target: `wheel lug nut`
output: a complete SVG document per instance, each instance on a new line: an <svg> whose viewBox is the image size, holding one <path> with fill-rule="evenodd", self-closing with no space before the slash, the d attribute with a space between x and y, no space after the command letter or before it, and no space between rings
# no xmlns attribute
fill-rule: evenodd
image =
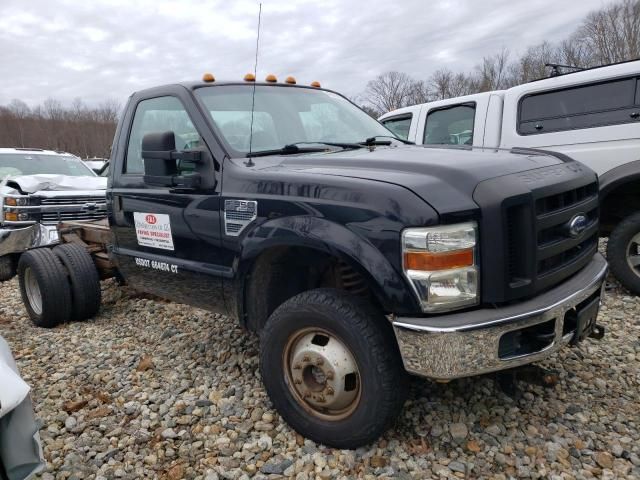
<svg viewBox="0 0 640 480"><path fill-rule="evenodd" d="M321 395L315 400L319 403L325 403L326 401L325 397Z"/></svg>
<svg viewBox="0 0 640 480"><path fill-rule="evenodd" d="M334 395L334 393L335 393L333 388L332 387L328 387L326 391L327 395Z"/></svg>
<svg viewBox="0 0 640 480"><path fill-rule="evenodd" d="M320 366L324 364L324 360L322 358L318 358L316 361L316 365Z"/></svg>
<svg viewBox="0 0 640 480"><path fill-rule="evenodd" d="M334 373L331 371L330 371L326 373L326 376L327 380L333 380L334 378Z"/></svg>
<svg viewBox="0 0 640 480"><path fill-rule="evenodd" d="M301 365L299 364L295 364L293 368L295 370L299 370L301 369Z"/></svg>
<svg viewBox="0 0 640 480"><path fill-rule="evenodd" d="M302 384L302 380L298 378L297 377L294 381L294 383L300 385L298 384Z"/></svg>
<svg viewBox="0 0 640 480"><path fill-rule="evenodd" d="M310 362L310 357L308 355L304 355L306 356L303 356L303 362Z"/></svg>
<svg viewBox="0 0 640 480"><path fill-rule="evenodd" d="M306 391L305 393L304 391L303 398L309 398L311 396L310 392Z"/></svg>

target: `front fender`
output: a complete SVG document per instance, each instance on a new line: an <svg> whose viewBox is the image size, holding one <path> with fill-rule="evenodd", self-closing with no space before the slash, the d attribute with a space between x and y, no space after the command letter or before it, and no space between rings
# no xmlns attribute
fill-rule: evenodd
<svg viewBox="0 0 640 480"><path fill-rule="evenodd" d="M244 296L245 280L258 256L270 248L288 246L304 247L322 252L345 261L360 273L368 282L370 287L385 311L395 313L420 311L417 301L401 274L393 265L389 258L394 256L395 252L388 251L384 253L368 239L346 227L323 218L308 216L289 216L265 221L250 231L242 241L235 273L238 315L242 319L242 300ZM400 245L399 233L391 230L382 230L377 233L375 241L380 245Z"/></svg>

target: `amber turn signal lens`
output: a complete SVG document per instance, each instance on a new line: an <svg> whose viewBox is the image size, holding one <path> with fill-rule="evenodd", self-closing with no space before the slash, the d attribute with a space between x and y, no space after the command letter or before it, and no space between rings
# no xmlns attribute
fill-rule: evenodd
<svg viewBox="0 0 640 480"><path fill-rule="evenodd" d="M8 221L18 221L18 214L13 212L5 212L4 217L5 220Z"/></svg>
<svg viewBox="0 0 640 480"><path fill-rule="evenodd" d="M274 74L270 74L266 76L265 81L268 82L272 83L277 82L277 78Z"/></svg>
<svg viewBox="0 0 640 480"><path fill-rule="evenodd" d="M320 88L321 86L320 82L316 81L312 81L310 85L313 87Z"/></svg>
<svg viewBox="0 0 640 480"><path fill-rule="evenodd" d="M17 204L17 200L14 198L10 197L6 197L5 200L5 205L14 206L18 205Z"/></svg>
<svg viewBox="0 0 640 480"><path fill-rule="evenodd" d="M412 251L404 253L404 267L408 270L434 271L459 268L473 265L473 249L451 251L434 253L432 252L420 252Z"/></svg>
<svg viewBox="0 0 640 480"><path fill-rule="evenodd" d="M206 83L215 82L215 77L210 73L205 73L202 78L203 82L208 82Z"/></svg>
<svg viewBox="0 0 640 480"><path fill-rule="evenodd" d="M251 73L247 73L244 77L244 81L250 82L254 82L255 80L255 75Z"/></svg>
<svg viewBox="0 0 640 480"><path fill-rule="evenodd" d="M285 83L290 84L296 84L296 80L293 76L289 76L285 78Z"/></svg>

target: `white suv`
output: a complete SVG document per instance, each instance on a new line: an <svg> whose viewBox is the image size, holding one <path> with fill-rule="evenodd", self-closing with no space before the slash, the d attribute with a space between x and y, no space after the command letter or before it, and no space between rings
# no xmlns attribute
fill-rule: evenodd
<svg viewBox="0 0 640 480"><path fill-rule="evenodd" d="M470 146L488 148L511 148L518 147L550 150L562 153L585 164L597 172L600 180L601 222L601 236L609 236L607 256L613 273L625 287L636 294L640 294L640 61L631 61L547 78L500 91L488 92L402 108L383 115L379 120L397 135L418 144Z"/></svg>

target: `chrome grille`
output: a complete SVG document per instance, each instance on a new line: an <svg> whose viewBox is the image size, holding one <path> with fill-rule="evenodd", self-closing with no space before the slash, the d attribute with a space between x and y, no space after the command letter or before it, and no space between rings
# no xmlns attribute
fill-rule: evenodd
<svg viewBox="0 0 640 480"><path fill-rule="evenodd" d="M85 195L79 196L69 196L41 197L37 199L41 207L47 207L47 211L42 211L40 218L41 223L46 224L56 224L62 221L91 220L97 220L106 217L106 200L105 196ZM56 212L56 206L65 208Z"/></svg>

